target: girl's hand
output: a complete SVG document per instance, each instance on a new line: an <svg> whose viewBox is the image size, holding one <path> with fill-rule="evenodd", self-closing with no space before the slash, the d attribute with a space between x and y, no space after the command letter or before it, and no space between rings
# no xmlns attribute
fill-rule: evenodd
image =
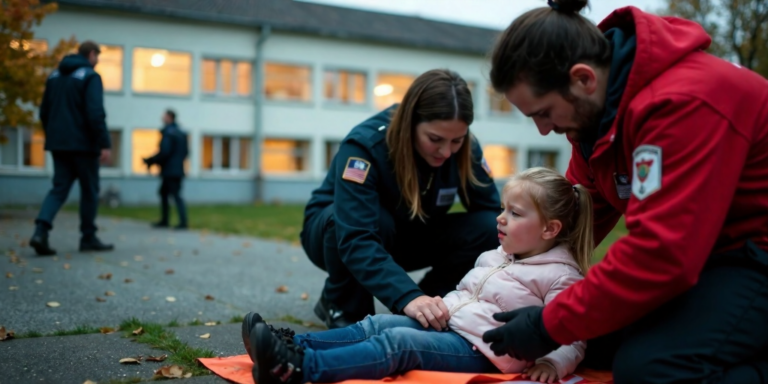
<svg viewBox="0 0 768 384"><path fill-rule="evenodd" d="M539 381L543 383L547 383L552 384L559 380L556 370L552 366L548 364L543 363L539 363L530 368L527 368L523 373L523 378L529 378L534 381Z"/></svg>

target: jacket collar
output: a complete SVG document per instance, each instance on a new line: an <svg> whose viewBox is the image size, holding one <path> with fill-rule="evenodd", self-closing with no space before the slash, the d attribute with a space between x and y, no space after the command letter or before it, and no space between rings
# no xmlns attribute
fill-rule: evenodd
<svg viewBox="0 0 768 384"><path fill-rule="evenodd" d="M514 255L506 254L500 245L497 249L498 252L504 255L511 261L513 261L518 264L539 265L558 263L570 265L580 271L580 268L569 251L566 245L560 245L556 246L548 251L538 255L523 259L517 259Z"/></svg>

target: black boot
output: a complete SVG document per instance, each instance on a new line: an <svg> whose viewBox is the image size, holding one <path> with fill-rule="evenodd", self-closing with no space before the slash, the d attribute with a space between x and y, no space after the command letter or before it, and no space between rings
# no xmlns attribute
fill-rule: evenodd
<svg viewBox="0 0 768 384"><path fill-rule="evenodd" d="M266 323L257 323L250 336L251 349L255 358L252 373L255 382L261 384L298 384L303 383L303 364L304 352L303 348L295 344L288 344L273 334Z"/></svg>
<svg viewBox="0 0 768 384"><path fill-rule="evenodd" d="M250 335L256 324L261 323L267 324L258 313L250 312L243 319L241 332L244 346L252 361L255 360L250 347ZM275 328L271 325L268 324L270 332L288 344L294 344L293 337L295 336L295 332L289 328Z"/></svg>
<svg viewBox="0 0 768 384"><path fill-rule="evenodd" d="M49 256L56 255L56 250L50 248L48 241L48 229L42 226L43 225L38 225L29 243L35 250L38 256Z"/></svg>
<svg viewBox="0 0 768 384"><path fill-rule="evenodd" d="M163 221L159 221L159 222L152 223L151 226L153 228L168 228L169 226L168 222Z"/></svg>
<svg viewBox="0 0 768 384"><path fill-rule="evenodd" d="M114 249L114 245L110 244L104 244L94 235L90 236L81 238L79 250L80 252L97 251L110 251Z"/></svg>
<svg viewBox="0 0 768 384"><path fill-rule="evenodd" d="M363 319L366 315L357 315L346 313L338 308L331 302L326 299L324 293L320 298L314 309L314 313L324 322L328 329L343 328L353 324Z"/></svg>

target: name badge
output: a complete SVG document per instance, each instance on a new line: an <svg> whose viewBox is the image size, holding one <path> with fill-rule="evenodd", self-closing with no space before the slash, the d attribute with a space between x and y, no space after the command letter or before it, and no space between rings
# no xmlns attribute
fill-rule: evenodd
<svg viewBox="0 0 768 384"><path fill-rule="evenodd" d="M630 178L627 174L622 174L614 173L614 179L616 186L617 193L620 199L629 199L631 195L632 191L632 186Z"/></svg>
<svg viewBox="0 0 768 384"><path fill-rule="evenodd" d="M444 188L440 189L437 197L437 201L436 206L445 206L452 205L456 198L457 188Z"/></svg>

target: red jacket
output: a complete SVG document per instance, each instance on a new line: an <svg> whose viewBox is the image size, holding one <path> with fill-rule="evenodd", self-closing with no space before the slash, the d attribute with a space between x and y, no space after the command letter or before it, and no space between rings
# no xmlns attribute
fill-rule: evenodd
<svg viewBox="0 0 768 384"><path fill-rule="evenodd" d="M585 279L565 290L544 308L544 324L553 339L563 344L589 339L627 326L695 285L709 254L739 247L749 238L763 249L768 249L768 81L751 71L703 52L710 45L711 39L698 24L677 18L660 17L629 7L617 10L598 26L603 31L616 27L636 29L637 43L635 58L613 127L594 145L594 153L587 163L575 142L567 176L575 184L581 184L589 190L595 202L595 243L601 242L623 213L629 233L610 247L604 260L591 269ZM613 173L630 175L633 193L626 199L619 198Z"/></svg>

